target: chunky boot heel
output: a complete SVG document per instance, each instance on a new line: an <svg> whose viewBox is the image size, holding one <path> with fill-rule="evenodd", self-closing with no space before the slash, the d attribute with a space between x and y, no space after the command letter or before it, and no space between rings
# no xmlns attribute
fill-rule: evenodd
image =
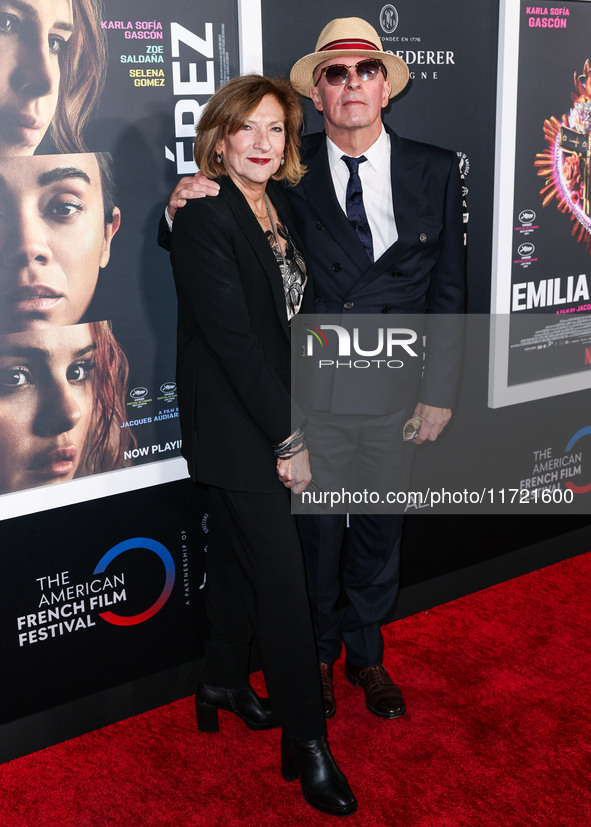
<svg viewBox="0 0 591 827"><path fill-rule="evenodd" d="M218 732L218 710L221 709L235 714L252 730L258 730L271 729L279 726L279 722L272 710L269 700L265 698L259 698L249 685L235 689L228 689L200 683L197 689L195 698L198 727L201 732Z"/></svg>
<svg viewBox="0 0 591 827"><path fill-rule="evenodd" d="M344 775L335 762L325 737L307 741L292 741L283 734L281 748L283 778L288 782L296 776L300 780L303 796L308 804L318 810L332 815L345 816L352 814L357 810L357 802Z"/></svg>
<svg viewBox="0 0 591 827"><path fill-rule="evenodd" d="M284 740L282 738L281 747L281 773L283 778L287 783L297 779L298 775L288 754Z"/></svg>
<svg viewBox="0 0 591 827"><path fill-rule="evenodd" d="M211 733L219 731L218 712L218 708L209 704L200 701L196 698L195 700L197 719L198 728L200 732L207 732Z"/></svg>

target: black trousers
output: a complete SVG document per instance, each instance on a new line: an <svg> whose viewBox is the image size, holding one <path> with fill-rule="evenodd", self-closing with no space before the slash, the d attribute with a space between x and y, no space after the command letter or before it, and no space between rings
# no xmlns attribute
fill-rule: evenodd
<svg viewBox="0 0 591 827"><path fill-rule="evenodd" d="M203 680L211 685L229 688L245 686L248 680L249 652L253 638L258 646L270 701L286 735L293 740L307 740L323 736L326 732L321 696L318 661L307 594L302 552L295 520L290 511L289 492L285 489L273 494L250 492L236 492L208 487L208 499L211 533L206 562L206 603L210 632L205 651L206 665Z"/></svg>
<svg viewBox="0 0 591 827"><path fill-rule="evenodd" d="M346 514L298 514L298 524L304 553L316 640L320 659L331 664L339 657L343 643L348 658L359 667L382 663L383 651L382 624L387 621L394 608L399 587L400 543L403 520L402 513L350 513L348 537L345 543ZM352 491L402 491L407 489L415 446L402 441L402 426L411 414L409 409L382 416L339 416L310 411L306 432L314 478L324 491L339 490L341 486ZM341 589L344 593L344 607L340 607Z"/></svg>

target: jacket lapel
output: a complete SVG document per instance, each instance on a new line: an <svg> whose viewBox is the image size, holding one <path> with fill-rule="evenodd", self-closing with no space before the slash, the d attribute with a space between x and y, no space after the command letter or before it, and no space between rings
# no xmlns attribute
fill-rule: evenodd
<svg viewBox="0 0 591 827"><path fill-rule="evenodd" d="M395 218L398 232L398 241L383 255L401 248L405 249L409 244L413 244L418 240L414 237L418 224L419 210L423 188L424 160L415 150L413 145L401 139L391 130L387 128L391 143L391 174L392 192Z"/></svg>
<svg viewBox="0 0 591 827"><path fill-rule="evenodd" d="M390 163L392 194L398 239L381 257L364 271L353 287L355 291L371 281L396 264L400 259L403 252L416 243L416 239L424 166L423 160L408 143L398 137L393 131L386 127L391 143L391 159Z"/></svg>
<svg viewBox="0 0 591 827"><path fill-rule="evenodd" d="M246 239L259 259L262 268L269 282L276 311L285 334L289 339L290 333L286 310L285 298L281 274L273 251L259 223L244 196L229 177L225 176L218 181L229 205ZM275 190L273 182L269 182L267 189L268 195L275 202Z"/></svg>
<svg viewBox="0 0 591 827"><path fill-rule="evenodd" d="M307 280L299 313L313 313L315 308L313 289L313 284L307 257L305 247L296 229L293 214L286 192L286 187L290 185L282 186L273 181L270 181L267 188L268 194L277 211L280 218L287 228L292 239L296 247L305 260L307 269ZM282 300L285 302L285 295Z"/></svg>
<svg viewBox="0 0 591 827"><path fill-rule="evenodd" d="M329 164L325 138L324 133L316 148L305 160L308 170L302 181L301 185L308 201L320 219L345 253L355 264L358 269L365 270L370 264L368 257L359 239L348 220L336 197Z"/></svg>

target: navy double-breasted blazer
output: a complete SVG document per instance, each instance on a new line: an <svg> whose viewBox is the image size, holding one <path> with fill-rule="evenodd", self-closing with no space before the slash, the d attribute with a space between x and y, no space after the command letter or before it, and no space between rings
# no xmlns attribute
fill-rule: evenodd
<svg viewBox="0 0 591 827"><path fill-rule="evenodd" d="M438 314L460 314L464 312L465 284L462 202L458 160L453 152L399 137L386 126L391 142L391 181L398 240L375 263L371 262L336 198L329 166L325 133L310 134L302 140L302 159L308 170L301 183L287 192L313 274L317 312L344 315L381 313L386 317L389 313L436 314L428 323L425 365L419 396L421 403L450 408L455 402L461 357L461 327L454 318L446 320ZM358 408L349 408L348 413L374 413L376 409L364 410L362 396L358 395ZM390 403L393 411L420 400L405 399Z"/></svg>

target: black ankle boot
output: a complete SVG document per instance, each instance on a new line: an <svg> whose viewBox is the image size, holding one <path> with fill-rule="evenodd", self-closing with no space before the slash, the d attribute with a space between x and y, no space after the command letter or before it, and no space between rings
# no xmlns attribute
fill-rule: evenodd
<svg viewBox="0 0 591 827"><path fill-rule="evenodd" d="M336 765L325 737L307 741L293 741L283 735L281 745L281 758L282 776L287 782L299 778L306 803L321 811L333 815L345 816L354 813L357 809L357 802L344 775Z"/></svg>
<svg viewBox="0 0 591 827"><path fill-rule="evenodd" d="M219 728L218 723L218 708L237 714L251 730L271 729L279 726L279 722L272 711L269 699L259 698L250 686L237 689L228 689L215 687L200 682L195 698L198 728L202 732L217 732Z"/></svg>

